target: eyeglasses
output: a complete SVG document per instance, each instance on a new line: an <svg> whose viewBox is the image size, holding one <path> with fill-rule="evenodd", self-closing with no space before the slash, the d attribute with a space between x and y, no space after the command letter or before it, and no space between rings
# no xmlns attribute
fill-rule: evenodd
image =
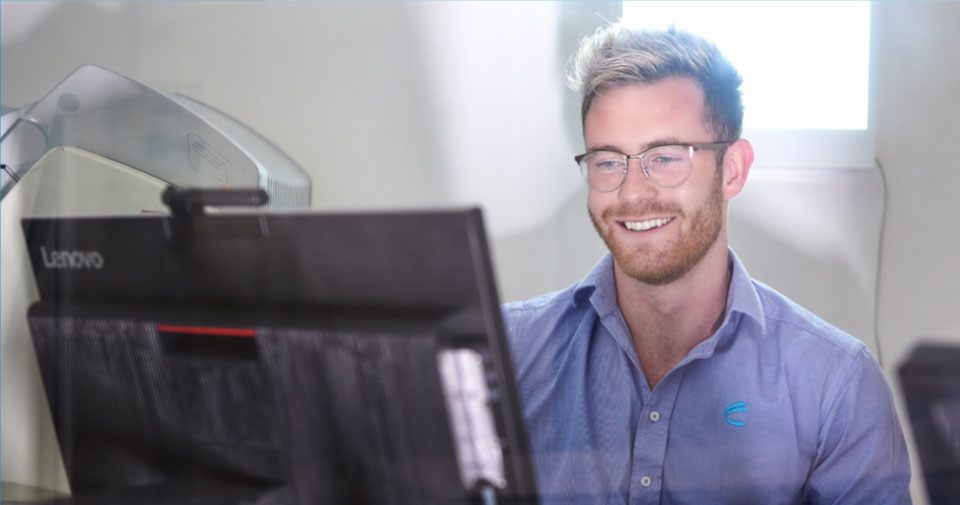
<svg viewBox="0 0 960 505"><path fill-rule="evenodd" d="M611 192L620 188L626 179L629 159L639 159L644 174L649 181L662 188L671 188L679 186L689 178L693 166L692 159L695 152L701 150L717 151L727 147L734 142L717 142L694 145L666 145L654 147L638 154L628 155L613 151L594 151L579 155L574 158L580 167L581 172L591 188L599 192Z"/></svg>

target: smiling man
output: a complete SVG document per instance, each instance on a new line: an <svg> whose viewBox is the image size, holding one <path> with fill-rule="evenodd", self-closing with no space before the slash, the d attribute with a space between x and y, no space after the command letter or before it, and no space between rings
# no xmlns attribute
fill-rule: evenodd
<svg viewBox="0 0 960 505"><path fill-rule="evenodd" d="M727 203L743 189L754 156L751 144L740 136L743 112L739 89L741 77L713 45L684 31L631 31L613 25L584 40L575 58L571 81L583 95L582 116L586 152L575 158L589 186L588 211L595 227L610 251L583 280L562 291L503 306L541 494L545 503L676 504L909 504L909 460L889 389L878 365L862 343L801 308L771 288L752 280L727 243Z"/></svg>

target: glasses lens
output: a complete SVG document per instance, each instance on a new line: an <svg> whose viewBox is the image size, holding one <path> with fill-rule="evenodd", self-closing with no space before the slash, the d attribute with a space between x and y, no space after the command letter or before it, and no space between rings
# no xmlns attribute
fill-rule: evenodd
<svg viewBox="0 0 960 505"><path fill-rule="evenodd" d="M689 176L692 170L692 148L688 146L664 146L652 149L645 154L642 160L648 176L652 182L662 187L674 187L683 183Z"/></svg>
<svg viewBox="0 0 960 505"><path fill-rule="evenodd" d="M601 192L611 191L619 187L623 181L625 176L625 160L623 155L614 152L598 151L587 155L581 160L580 164L581 170L589 185L594 189Z"/></svg>

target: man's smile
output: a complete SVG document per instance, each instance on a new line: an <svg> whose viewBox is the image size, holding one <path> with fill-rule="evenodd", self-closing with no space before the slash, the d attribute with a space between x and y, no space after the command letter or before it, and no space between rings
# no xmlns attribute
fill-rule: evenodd
<svg viewBox="0 0 960 505"><path fill-rule="evenodd" d="M645 231L663 226L672 221L676 218L670 217L668 218L661 218L638 221L619 221L623 226L629 230L634 231Z"/></svg>

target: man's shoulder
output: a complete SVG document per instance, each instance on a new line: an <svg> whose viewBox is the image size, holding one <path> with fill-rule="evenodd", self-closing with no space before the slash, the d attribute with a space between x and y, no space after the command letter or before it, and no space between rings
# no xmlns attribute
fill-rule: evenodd
<svg viewBox="0 0 960 505"><path fill-rule="evenodd" d="M841 353L849 357L861 355L868 351L864 343L848 333L828 322L773 288L757 280L752 280L762 306L767 334L777 337L782 342L815 347Z"/></svg>
<svg viewBox="0 0 960 505"><path fill-rule="evenodd" d="M562 290L542 294L526 300L508 302L501 305L502 312L518 317L527 317L545 313L550 313L561 310L573 302L578 284L574 284Z"/></svg>
<svg viewBox="0 0 960 505"><path fill-rule="evenodd" d="M540 368L542 364L551 362L551 356L563 349L573 340L585 319L590 317L593 312L589 296L593 289L584 287L579 282L565 289L541 295L525 301L506 303L501 306L502 315L507 337L518 373L522 377L528 368Z"/></svg>
<svg viewBox="0 0 960 505"><path fill-rule="evenodd" d="M776 359L774 366L788 389L794 412L803 412L805 417L795 419L796 425L803 426L804 420L815 420L809 440L815 440L815 452L805 486L810 494L826 497L847 496L852 503L909 503L909 459L887 380L878 362L863 342L812 313L769 286L753 280L765 317L764 349L773 352L767 356ZM818 410L818 415L806 417Z"/></svg>
<svg viewBox="0 0 960 505"><path fill-rule="evenodd" d="M544 294L522 301L504 303L501 307L505 325L509 334L515 333L514 329L520 326L534 325L540 327L547 326L574 313L579 313L580 303L589 303L579 282L564 289Z"/></svg>

